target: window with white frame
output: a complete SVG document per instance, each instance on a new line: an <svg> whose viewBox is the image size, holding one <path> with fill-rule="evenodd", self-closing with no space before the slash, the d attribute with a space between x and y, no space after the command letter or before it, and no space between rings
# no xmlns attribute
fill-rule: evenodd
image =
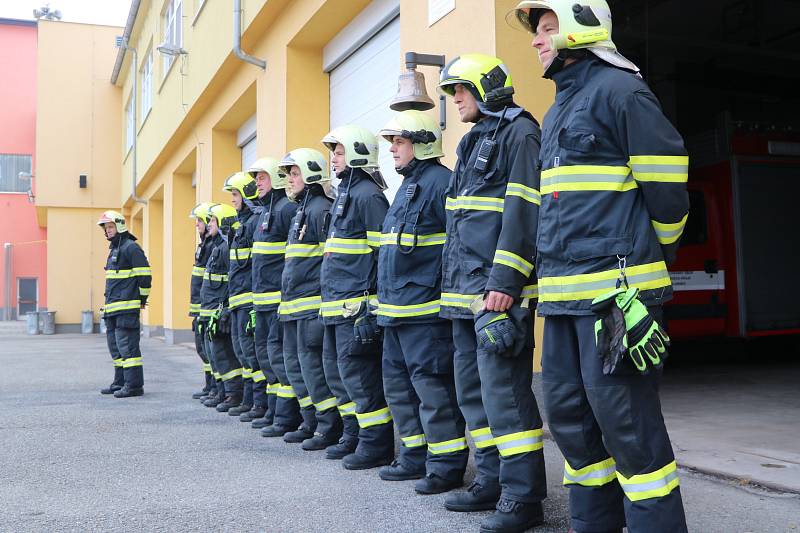
<svg viewBox="0 0 800 533"><path fill-rule="evenodd" d="M135 111L133 107L132 94L128 99L128 101L125 109L126 121L126 132L125 139L126 155L133 145L135 133Z"/></svg>
<svg viewBox="0 0 800 533"><path fill-rule="evenodd" d="M163 42L177 48L182 48L182 0L170 0L167 4L163 19L164 29L164 38ZM163 55L163 74L165 77L169 70L174 59L174 56Z"/></svg>
<svg viewBox="0 0 800 533"><path fill-rule="evenodd" d="M153 61L152 48L150 48L145 56L145 58L141 68L140 75L141 98L140 99L140 121L143 123L152 106L152 65Z"/></svg>

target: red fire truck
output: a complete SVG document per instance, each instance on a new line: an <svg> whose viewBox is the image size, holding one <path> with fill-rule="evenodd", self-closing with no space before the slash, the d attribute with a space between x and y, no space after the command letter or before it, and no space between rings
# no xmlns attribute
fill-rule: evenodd
<svg viewBox="0 0 800 533"><path fill-rule="evenodd" d="M691 165L688 184L691 209L676 261L670 268L675 292L673 300L665 308L670 335L677 339L704 337L750 337L800 333L800 133L752 124L737 123L689 140L688 144Z"/></svg>

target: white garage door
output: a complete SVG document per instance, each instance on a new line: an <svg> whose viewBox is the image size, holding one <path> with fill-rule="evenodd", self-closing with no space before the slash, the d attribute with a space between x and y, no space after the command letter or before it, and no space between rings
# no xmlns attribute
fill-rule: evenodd
<svg viewBox="0 0 800 533"><path fill-rule="evenodd" d="M337 66L330 73L330 124L332 129L345 124L356 124L376 133L384 126L394 113L387 105L397 92L397 78L401 70L400 29L399 16L385 26ZM402 178L394 171L393 160L389 151L389 143L381 138L379 144L380 153L379 160L381 171L389 186L386 194L391 202Z"/></svg>
<svg viewBox="0 0 800 533"><path fill-rule="evenodd" d="M257 142L256 115L252 115L237 131L237 144L241 150L241 169L245 170L251 166L257 159Z"/></svg>

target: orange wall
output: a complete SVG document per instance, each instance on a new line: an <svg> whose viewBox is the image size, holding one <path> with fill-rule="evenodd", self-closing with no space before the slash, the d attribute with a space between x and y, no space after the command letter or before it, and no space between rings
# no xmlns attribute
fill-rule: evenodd
<svg viewBox="0 0 800 533"><path fill-rule="evenodd" d="M35 174L36 71L37 39L37 26L24 23L19 24L0 19L0 82L0 154L32 154ZM12 286L12 305L16 305L16 279L20 277L38 277L39 307L46 307L46 230L38 225L35 207L24 194L5 194L0 192L0 248L7 242L13 244ZM4 269L5 261L3 256L0 260L0 309L5 303L4 283L5 275Z"/></svg>

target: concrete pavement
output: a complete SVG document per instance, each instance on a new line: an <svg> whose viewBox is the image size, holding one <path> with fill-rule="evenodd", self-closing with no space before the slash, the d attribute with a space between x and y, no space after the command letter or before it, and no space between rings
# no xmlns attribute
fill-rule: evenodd
<svg viewBox="0 0 800 533"><path fill-rule="evenodd" d="M348 472L338 463L274 439L265 439L247 425L200 405L188 396L201 383L200 360L184 346L167 346L155 339L143 339L146 391L145 397L121 400L99 395L97 390L109 382L113 371L102 336L57 335L44 337L0 336L0 529L4 531L188 531L351 532L447 532L476 531L482 514L453 514L442 509L443 496L422 497L413 493L412 482L389 483L379 480L375 471ZM691 531L718 532L800 531L800 496L759 490L682 470L681 485ZM553 442L545 442L550 495L545 506L548 523L535 531L562 532L568 528L566 492L560 483L563 460Z"/></svg>

